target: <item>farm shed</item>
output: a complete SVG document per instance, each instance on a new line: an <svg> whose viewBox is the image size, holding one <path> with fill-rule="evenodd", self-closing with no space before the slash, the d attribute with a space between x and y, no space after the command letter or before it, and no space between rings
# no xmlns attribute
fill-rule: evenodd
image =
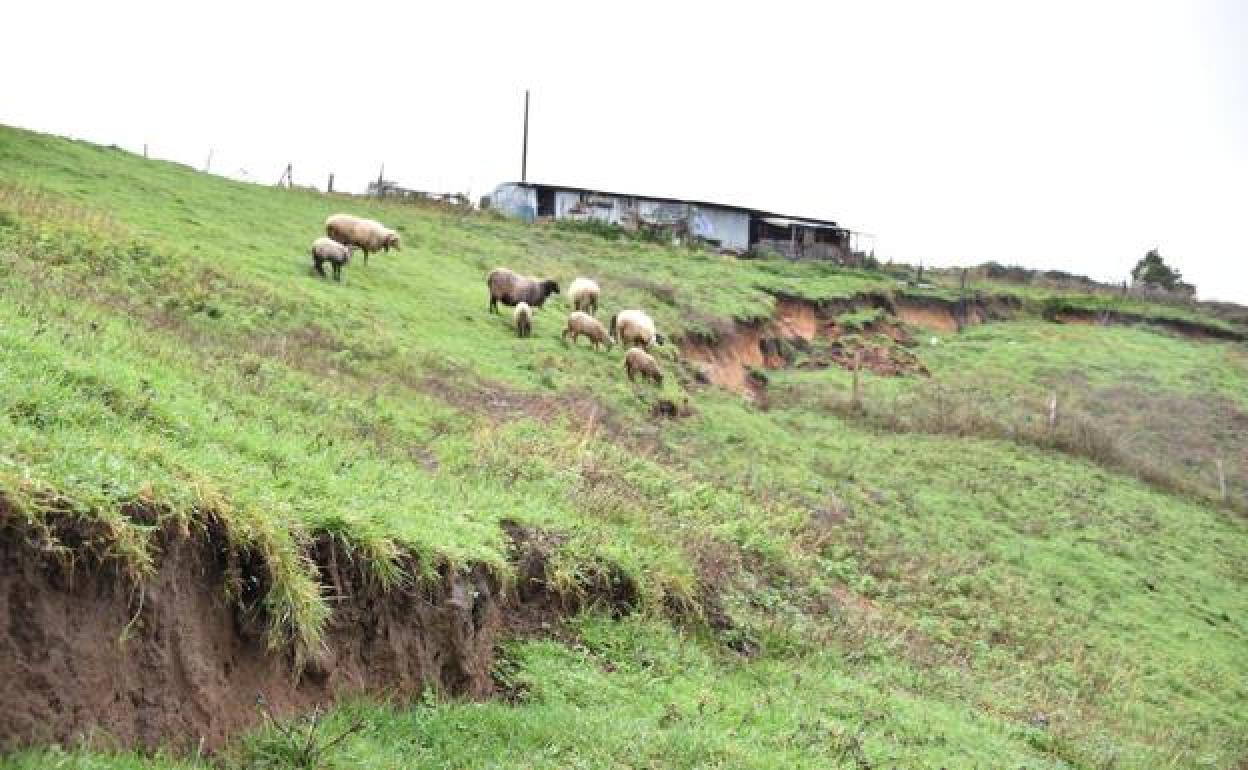
<svg viewBox="0 0 1248 770"><path fill-rule="evenodd" d="M491 206L505 213L529 221L544 219L606 222L630 229L653 228L670 232L674 238L694 237L727 251L742 254L753 251L771 250L789 257L846 260L850 255L850 231L829 220L787 217L763 210L712 202L610 192L573 187L533 183L512 182L499 185L491 197Z"/></svg>

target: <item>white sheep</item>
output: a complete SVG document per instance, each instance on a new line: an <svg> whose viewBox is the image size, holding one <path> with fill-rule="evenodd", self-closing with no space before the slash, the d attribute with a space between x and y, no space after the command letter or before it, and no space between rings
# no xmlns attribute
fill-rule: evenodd
<svg viewBox="0 0 1248 770"><path fill-rule="evenodd" d="M640 310L631 309L622 311L613 316L610 323L610 332L612 337L623 346L631 347L635 345L647 350L652 344L662 345L665 341L662 335L657 332L654 322L649 316Z"/></svg>
<svg viewBox="0 0 1248 770"><path fill-rule="evenodd" d="M364 254L364 261L366 265L370 253L380 251L388 252L390 248L401 250L400 237L395 231L374 220L357 217L346 214L336 214L326 218L325 225L327 235L339 243L361 249Z"/></svg>
<svg viewBox="0 0 1248 770"><path fill-rule="evenodd" d="M578 277L569 285L568 294L570 303L574 310L581 311L594 316L597 312L600 293L599 285L590 278Z"/></svg>
<svg viewBox="0 0 1248 770"><path fill-rule="evenodd" d="M513 314L513 319L517 336L523 338L531 336L532 319L533 313L531 306L526 302L521 301L515 307Z"/></svg>
<svg viewBox="0 0 1248 770"><path fill-rule="evenodd" d="M321 236L314 241L311 248L311 255L315 271L322 277L327 277L323 268L323 263L329 261L332 267L334 281L341 281L341 268L350 261L351 247L340 243L328 237Z"/></svg>

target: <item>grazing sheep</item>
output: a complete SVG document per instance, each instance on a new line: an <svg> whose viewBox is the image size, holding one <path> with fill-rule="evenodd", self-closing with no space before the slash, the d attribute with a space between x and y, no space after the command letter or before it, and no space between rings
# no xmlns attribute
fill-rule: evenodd
<svg viewBox="0 0 1248 770"><path fill-rule="evenodd" d="M516 306L513 315L514 324L518 337L525 338L531 336L532 318L532 309L528 303L521 301Z"/></svg>
<svg viewBox="0 0 1248 770"><path fill-rule="evenodd" d="M649 354L639 347L633 347L627 351L624 362L626 371L630 381L634 381L635 376L639 374L643 380L650 379L658 386L662 386L662 374L654 357Z"/></svg>
<svg viewBox="0 0 1248 770"><path fill-rule="evenodd" d="M313 242L311 249L314 270L322 277L327 277L322 264L328 261L332 267L334 281L341 281L341 268L350 261L351 253L351 247L340 243L322 235Z"/></svg>
<svg viewBox="0 0 1248 770"><path fill-rule="evenodd" d="M597 312L600 293L600 288L596 282L588 278L578 277L571 284L568 291L569 300L574 310L581 311L594 316Z"/></svg>
<svg viewBox="0 0 1248 770"><path fill-rule="evenodd" d="M371 252L383 251L388 252L390 248L401 250L400 237L396 232L374 220L361 218L345 214L336 214L327 218L325 225L327 236L344 245L357 247L363 251L365 265Z"/></svg>
<svg viewBox="0 0 1248 770"><path fill-rule="evenodd" d="M507 306L513 306L523 301L535 308L540 308L551 293L559 293L559 285L553 280L542 280L532 277L521 276L506 268L496 268L487 275L487 285L490 295L489 311L498 314L497 303L501 302Z"/></svg>
<svg viewBox="0 0 1248 770"><path fill-rule="evenodd" d="M599 350L599 345L605 345L609 351L612 343L605 327L596 319L584 312L575 311L568 316L566 328L562 333L562 339L566 343L569 335L572 335L572 344L576 345L582 335L586 336L591 342L595 350Z"/></svg>
<svg viewBox="0 0 1248 770"><path fill-rule="evenodd" d="M641 310L624 310L612 317L610 324L610 332L612 337L624 347L639 346L646 350L653 344L663 345L665 341L662 335L657 332L653 320Z"/></svg>

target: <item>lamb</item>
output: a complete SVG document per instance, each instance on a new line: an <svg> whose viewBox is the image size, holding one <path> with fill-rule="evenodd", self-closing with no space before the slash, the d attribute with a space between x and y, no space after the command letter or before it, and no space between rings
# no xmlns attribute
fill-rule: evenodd
<svg viewBox="0 0 1248 770"><path fill-rule="evenodd" d="M351 253L351 247L340 243L330 238L322 236L314 241L311 248L311 255L315 271L322 277L327 277L322 264L328 261L332 267L334 281L341 281L341 268L350 261Z"/></svg>
<svg viewBox="0 0 1248 770"><path fill-rule="evenodd" d="M662 386L662 374L654 357L639 347L632 347L627 351L624 363L630 382L634 381L635 376L639 374L643 380L650 379L657 386Z"/></svg>
<svg viewBox="0 0 1248 770"><path fill-rule="evenodd" d="M533 308L540 308L551 293L559 293L559 287L556 281L548 279L542 280L532 277L521 276L507 268L496 268L487 275L487 285L490 294L489 311L498 314L497 303L501 302L507 306L514 306L521 302L525 302Z"/></svg>
<svg viewBox="0 0 1248 770"><path fill-rule="evenodd" d="M657 332L654 322L650 317L640 310L630 309L621 312L612 317L610 324L610 332L612 337L623 346L639 346L646 350L653 344L663 345L665 341L662 335Z"/></svg>
<svg viewBox="0 0 1248 770"><path fill-rule="evenodd" d="M596 319L587 313L579 311L574 311L568 317L566 327L562 333L562 339L566 343L569 335L572 335L572 344L576 345L582 335L586 336L591 342L595 350L599 350L599 345L605 345L609 351L612 343L605 327Z"/></svg>
<svg viewBox="0 0 1248 770"><path fill-rule="evenodd" d="M591 315L596 315L600 293L600 288L596 282L588 278L578 277L571 284L568 291L569 300L574 310L585 312Z"/></svg>
<svg viewBox="0 0 1248 770"><path fill-rule="evenodd" d="M522 301L517 304L513 313L513 319L516 331L518 337L525 338L531 336L532 318L532 309L528 303Z"/></svg>
<svg viewBox="0 0 1248 770"><path fill-rule="evenodd" d="M401 250L400 237L395 231L374 220L357 217L345 214L336 214L327 218L325 222L326 234L335 241L344 245L357 247L363 251L365 265L371 252L381 251L388 252L390 248Z"/></svg>

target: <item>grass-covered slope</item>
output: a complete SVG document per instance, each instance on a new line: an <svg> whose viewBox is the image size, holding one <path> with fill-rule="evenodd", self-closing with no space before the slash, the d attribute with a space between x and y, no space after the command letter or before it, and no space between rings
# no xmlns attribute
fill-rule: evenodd
<svg viewBox="0 0 1248 770"><path fill-rule="evenodd" d="M1042 323L1043 296L1025 296L1037 319L921 336L930 379L866 379L867 410L902 410L910 422L860 419L828 404L845 398L850 376L839 369L775 373L773 408L763 411L731 392L695 385L670 348L659 356L669 374L661 393L625 380L620 356L561 346L562 303L539 312L532 339L516 340L504 319L487 314L484 274L498 264L567 281L587 273L604 285L605 313L641 305L671 334L712 330L721 319L770 316L774 293L818 300L897 290L895 276L784 262L746 261L471 214L244 185L113 150L0 127L0 488L9 522L37 540L46 517L67 514L105 522L108 546L140 579L150 567L151 523L131 515L137 505L187 523L218 516L236 539L264 553L275 574L265 605L274 645L314 649L329 607L302 549L314 534L330 533L362 555L382 586L427 578L438 567L483 563L507 578L505 519L562 535L546 579L570 592L612 569L636 583L638 616L615 621L589 614L560 639L509 644L498 677L515 697L486 704L348 705L331 719L366 715L366 728L343 742L330 760L342 766L597 767L1238 767L1248 752L1248 529L1240 513L1145 483L1119 468L992 433L921 429L915 403L982 409L1008 425L1019 399L1087 398L1130 441L1169 446L1194 421L1149 419L1190 403L1213 434L1191 471L1205 473L1217 457L1241 496L1248 365L1242 343L1189 341L1144 330ZM343 285L313 277L305 251L327 215L340 209L378 217L402 232L404 250L349 265ZM85 752L11 756L10 764L176 765L186 761ZM225 753L241 764L280 756L280 738L261 731ZM692 406L693 416L669 421L652 415L658 398ZM702 606L723 614L711 629L695 619Z"/></svg>

